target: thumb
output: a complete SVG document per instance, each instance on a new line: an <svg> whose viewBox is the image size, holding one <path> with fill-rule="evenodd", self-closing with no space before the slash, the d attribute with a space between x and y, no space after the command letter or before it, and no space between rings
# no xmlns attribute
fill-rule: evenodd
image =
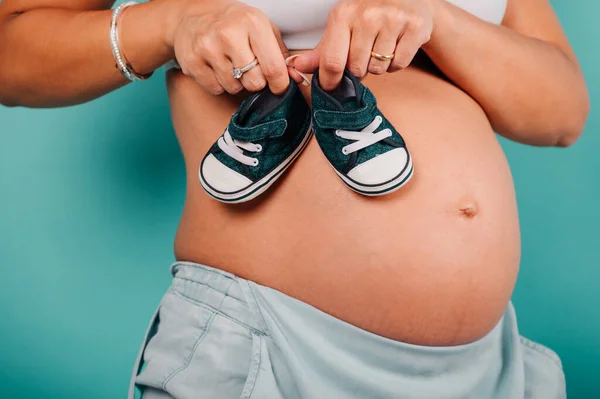
<svg viewBox="0 0 600 399"><path fill-rule="evenodd" d="M305 73L312 73L318 69L320 60L320 45L317 45L314 49L308 52L299 55L294 61L294 67L299 71Z"/></svg>

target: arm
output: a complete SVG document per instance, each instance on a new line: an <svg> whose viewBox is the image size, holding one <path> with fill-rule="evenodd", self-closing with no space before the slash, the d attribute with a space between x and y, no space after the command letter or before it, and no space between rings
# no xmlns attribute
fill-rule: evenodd
<svg viewBox="0 0 600 399"><path fill-rule="evenodd" d="M497 26L483 21L445 1L433 0L434 28L430 41L423 46L424 50L445 75L474 98L485 110L495 131L512 140L533 145L551 145L566 146L575 142L582 132L589 112L589 99L583 76L574 54L550 5L547 0L508 0L508 8L502 26Z"/></svg>
<svg viewBox="0 0 600 399"><path fill-rule="evenodd" d="M0 3L0 103L7 105L22 105L34 107L49 107L71 105L91 100L124 85L127 81L115 66L109 42L108 28L110 24L112 0L5 0ZM123 50L138 72L144 73L154 70L172 57L172 51L163 40L166 10L164 1L154 1L130 8L122 15L126 23L122 24ZM148 30L149 25L157 28Z"/></svg>
<svg viewBox="0 0 600 399"><path fill-rule="evenodd" d="M261 11L234 0L156 0L129 8L122 13L120 25L122 50L136 71L143 74L152 71L176 56L185 74L194 78L200 85L213 94L236 93L244 89L255 91L262 89L268 83L273 92L284 92L290 82L284 59L285 47L278 30ZM109 30L112 0L0 0L0 104L36 107L53 107L77 104L94 99L120 87L127 82L115 65L109 42ZM248 64L256 56L260 65L245 73L241 80L234 79L231 73L234 62L238 67Z"/></svg>

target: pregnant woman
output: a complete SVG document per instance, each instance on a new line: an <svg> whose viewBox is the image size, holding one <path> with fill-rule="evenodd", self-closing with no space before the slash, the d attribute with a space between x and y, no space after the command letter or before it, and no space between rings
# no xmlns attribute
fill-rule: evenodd
<svg viewBox="0 0 600 399"><path fill-rule="evenodd" d="M169 69L167 80L173 122L185 160L187 175L186 201L175 243L174 280L151 322L133 376L130 398L138 387L145 399L231 398L308 399L319 398L556 399L565 397L564 377L558 356L551 350L519 336L511 297L520 264L520 236L516 202L510 170L494 132L517 142L540 146L567 146L575 142L583 130L589 107L586 87L576 59L547 0L287 0L157 0L110 11L111 0L4 0L0 5L0 102L9 106L56 107L86 102L118 88L129 80L142 79L169 60L176 59L181 69ZM314 139L281 179L261 197L241 205L222 204L205 194L197 178L200 162L247 94L265 88L281 95L292 80L302 82L298 72L319 72L319 84L326 92L338 86L346 68L374 93L380 110L406 139L416 171L409 184L386 196L371 198L349 191L328 164ZM235 77L231 70L249 65L256 58L258 65ZM108 39L112 19L118 42ZM287 67L284 58L300 53ZM311 89L299 84L307 100Z"/></svg>

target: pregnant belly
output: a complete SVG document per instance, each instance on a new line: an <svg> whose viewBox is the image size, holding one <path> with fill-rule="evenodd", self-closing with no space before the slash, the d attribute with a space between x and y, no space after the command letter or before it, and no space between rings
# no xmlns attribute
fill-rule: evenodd
<svg viewBox="0 0 600 399"><path fill-rule="evenodd" d="M348 190L331 169L314 139L287 173L262 199L241 205L222 205L205 195L197 180L197 170L202 157L211 144L222 132L239 101L230 97L210 97L188 78L173 72L169 77L169 91L174 124L185 158L188 176L186 201L175 247L177 259L199 262L223 269L281 291L361 328L389 338L422 345L450 345L470 342L486 334L499 321L511 296L518 270L520 251L518 219L511 175L504 155L482 109L468 96L448 82L419 69L410 68L397 74L369 78L364 82L376 95L381 110L405 137L414 160L415 174L410 183L395 193L379 198L364 197Z"/></svg>

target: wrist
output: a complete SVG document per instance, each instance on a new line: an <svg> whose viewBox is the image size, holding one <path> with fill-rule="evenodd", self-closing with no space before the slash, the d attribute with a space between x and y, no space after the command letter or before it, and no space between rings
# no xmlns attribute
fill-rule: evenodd
<svg viewBox="0 0 600 399"><path fill-rule="evenodd" d="M428 5L432 16L433 25L430 40L421 47L426 52L435 47L439 39L443 34L450 21L450 14L448 8L448 4L446 0L427 0Z"/></svg>
<svg viewBox="0 0 600 399"><path fill-rule="evenodd" d="M120 49L123 56L130 62L131 68L141 75L149 74L173 57L172 48L167 45L164 39L166 9L164 0L155 0L132 6L123 11L119 21Z"/></svg>
<svg viewBox="0 0 600 399"><path fill-rule="evenodd" d="M174 0L170 1L160 0L154 0L153 3L157 3L158 7L157 14L160 18L160 28L162 45L166 48L169 53L174 57L174 51L175 33L183 18L186 6L190 2L187 0Z"/></svg>
<svg viewBox="0 0 600 399"><path fill-rule="evenodd" d="M169 48L174 53L175 34L184 16L184 13L190 1L184 0L166 1L160 0L161 6L161 10L158 12L163 16L162 30L161 28L162 36L162 40L165 46Z"/></svg>

